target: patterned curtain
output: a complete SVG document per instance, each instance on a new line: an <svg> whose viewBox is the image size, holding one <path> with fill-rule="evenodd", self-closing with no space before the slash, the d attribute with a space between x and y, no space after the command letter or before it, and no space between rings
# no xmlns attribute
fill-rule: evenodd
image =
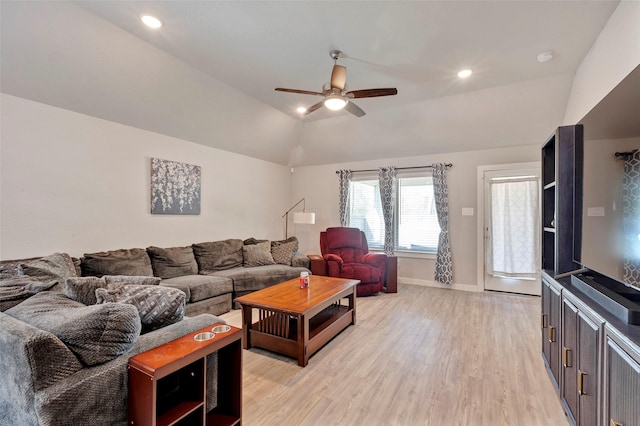
<svg viewBox="0 0 640 426"><path fill-rule="evenodd" d="M640 246L639 242L640 234L640 151L636 150L632 155L626 157L624 166L622 207L623 213L623 233L625 240L625 255L623 269L623 273L624 281L635 286L640 285Z"/></svg>
<svg viewBox="0 0 640 426"><path fill-rule="evenodd" d="M379 185L384 223L385 228L384 245L384 253L390 256L394 254L395 239L393 221L396 193L397 177L396 167L382 168L378 168Z"/></svg>
<svg viewBox="0 0 640 426"><path fill-rule="evenodd" d="M349 217L350 213L349 208L349 199L350 195L349 191L352 174L351 170L345 169L338 171L339 179L339 213L341 226L345 227L349 226Z"/></svg>
<svg viewBox="0 0 640 426"><path fill-rule="evenodd" d="M434 277L436 281L446 284L451 284L453 281L453 271L448 223L448 192L446 178L446 165L443 163L437 163L432 165L433 173L433 183L436 206L436 211L441 229L438 245Z"/></svg>

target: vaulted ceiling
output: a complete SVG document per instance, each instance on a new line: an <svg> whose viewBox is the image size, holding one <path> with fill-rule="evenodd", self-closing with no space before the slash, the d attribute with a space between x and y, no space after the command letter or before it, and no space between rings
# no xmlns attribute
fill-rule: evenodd
<svg viewBox="0 0 640 426"><path fill-rule="evenodd" d="M281 164L308 165L542 143L562 120L574 74L619 2L615 1L278 1L155 1L19 2L1 1L1 92ZM328 52L334 48L344 52L338 63L347 67L347 84L350 89L397 87L398 96L355 100L368 114L359 119L345 111L331 112L323 108L303 118L294 109L318 102L318 97L273 91L276 86L317 91L329 80L333 63ZM152 13L163 21L163 28L154 31L140 25L140 13ZM554 59L540 64L535 58L541 51L552 51ZM475 71L467 80L458 79L455 73L465 67Z"/></svg>

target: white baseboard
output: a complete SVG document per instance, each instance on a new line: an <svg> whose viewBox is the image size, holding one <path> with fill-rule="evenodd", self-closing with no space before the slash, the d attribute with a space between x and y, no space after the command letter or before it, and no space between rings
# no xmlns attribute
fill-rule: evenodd
<svg viewBox="0 0 640 426"><path fill-rule="evenodd" d="M481 292L484 290L475 285L459 284L455 284L449 285L438 282L431 280L424 280L412 278L408 278L398 277L398 283L403 284L417 285L420 286L441 288L465 291L477 292Z"/></svg>

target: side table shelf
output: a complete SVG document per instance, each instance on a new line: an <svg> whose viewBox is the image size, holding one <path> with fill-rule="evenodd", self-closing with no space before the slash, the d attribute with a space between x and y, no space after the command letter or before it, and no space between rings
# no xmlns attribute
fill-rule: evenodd
<svg viewBox="0 0 640 426"><path fill-rule="evenodd" d="M129 359L128 414L128 425L241 425L242 341L242 330L231 326L229 331L215 334L210 340L198 341L193 338L196 334L210 332L214 326L223 324L216 323L137 355ZM206 404L207 356L217 351L217 405L210 412L206 412Z"/></svg>

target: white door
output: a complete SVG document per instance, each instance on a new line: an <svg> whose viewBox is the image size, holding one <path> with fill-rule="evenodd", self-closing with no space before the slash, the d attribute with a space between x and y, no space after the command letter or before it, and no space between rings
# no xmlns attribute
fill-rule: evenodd
<svg viewBox="0 0 640 426"><path fill-rule="evenodd" d="M529 169L485 170L483 178L484 186L484 290L491 290L534 295L541 295L540 270L540 251L539 247L540 233L540 168L527 168Z"/></svg>

